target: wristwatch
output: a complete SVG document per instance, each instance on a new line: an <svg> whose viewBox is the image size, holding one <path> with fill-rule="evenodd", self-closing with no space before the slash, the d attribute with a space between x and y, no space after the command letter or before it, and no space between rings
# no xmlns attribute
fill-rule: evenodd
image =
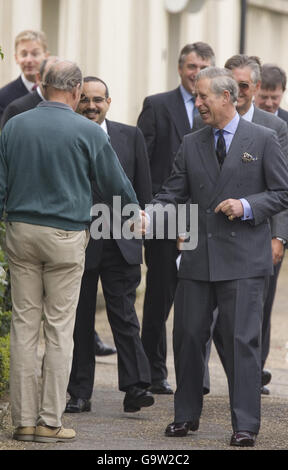
<svg viewBox="0 0 288 470"><path fill-rule="evenodd" d="M283 245L286 245L287 242L288 241L280 237L274 237L281 242L282 242Z"/></svg>

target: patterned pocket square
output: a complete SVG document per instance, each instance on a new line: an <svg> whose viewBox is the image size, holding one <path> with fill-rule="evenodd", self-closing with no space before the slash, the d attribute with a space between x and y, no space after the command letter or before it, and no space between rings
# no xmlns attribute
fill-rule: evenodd
<svg viewBox="0 0 288 470"><path fill-rule="evenodd" d="M241 158L244 163L248 163L256 161L258 158L253 156L246 152L244 152Z"/></svg>

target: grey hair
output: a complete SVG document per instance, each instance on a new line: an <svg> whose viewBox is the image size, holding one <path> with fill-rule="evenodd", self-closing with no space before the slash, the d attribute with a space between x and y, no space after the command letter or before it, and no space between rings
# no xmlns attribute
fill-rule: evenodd
<svg viewBox="0 0 288 470"><path fill-rule="evenodd" d="M58 61L50 66L47 72L44 77L42 85L45 89L51 87L60 90L71 92L73 88L82 83L82 73L78 65L73 62L65 61Z"/></svg>
<svg viewBox="0 0 288 470"><path fill-rule="evenodd" d="M255 85L257 82L261 81L261 62L258 56L250 56L243 54L236 54L227 60L225 64L225 68L232 70L236 68L240 68L249 67L251 71L251 79Z"/></svg>
<svg viewBox="0 0 288 470"><path fill-rule="evenodd" d="M179 68L182 68L186 59L187 55L188 55L192 52L193 52L198 56L202 58L202 60L206 60L210 62L211 66L215 66L215 54L213 50L209 44L200 41L194 43L185 45L182 49L179 56L178 60L178 64Z"/></svg>
<svg viewBox="0 0 288 470"><path fill-rule="evenodd" d="M231 102L234 103L238 100L238 90L239 90L237 82L234 79L231 72L225 68L215 67L207 67L199 72L196 77L196 84L200 80L204 78L211 79L211 85L210 85L212 92L217 95L221 95L225 90L229 91L230 95Z"/></svg>

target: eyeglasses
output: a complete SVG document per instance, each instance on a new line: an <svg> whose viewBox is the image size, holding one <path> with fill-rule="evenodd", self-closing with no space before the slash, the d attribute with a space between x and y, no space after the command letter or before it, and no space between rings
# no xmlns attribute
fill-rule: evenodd
<svg viewBox="0 0 288 470"><path fill-rule="evenodd" d="M103 102L106 101L106 98L100 97L94 97L91 99L87 98L89 97L84 96L80 98L80 103L85 104L91 103L89 102L92 101L95 103L99 103L98 104Z"/></svg>
<svg viewBox="0 0 288 470"><path fill-rule="evenodd" d="M239 82L238 85L239 88L243 90L248 90L250 86L250 84L246 82Z"/></svg>

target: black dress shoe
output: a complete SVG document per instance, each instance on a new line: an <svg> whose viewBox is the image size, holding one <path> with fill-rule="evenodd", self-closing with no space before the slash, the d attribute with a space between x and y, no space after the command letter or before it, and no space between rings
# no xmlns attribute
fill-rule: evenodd
<svg viewBox="0 0 288 470"><path fill-rule="evenodd" d="M95 331L94 342L94 347L95 355L98 356L105 356L114 354L118 351L113 347L109 346L103 343L96 332Z"/></svg>
<svg viewBox="0 0 288 470"><path fill-rule="evenodd" d="M91 411L91 403L89 399L75 398L70 398L66 405L65 412L66 413L79 413L87 411Z"/></svg>
<svg viewBox="0 0 288 470"><path fill-rule="evenodd" d="M165 431L165 435L171 437L184 437L188 434L189 430L193 431L197 431L199 427L199 420L194 420L196 421L183 422L175 423L177 422L170 423L167 427Z"/></svg>
<svg viewBox="0 0 288 470"><path fill-rule="evenodd" d="M264 369L262 370L261 383L262 387L268 384L268 382L269 384L272 378L272 375L270 371Z"/></svg>
<svg viewBox="0 0 288 470"><path fill-rule="evenodd" d="M238 432L234 432L231 438L230 444L231 446L246 447L253 447L255 444L257 435L256 434L249 431L236 431Z"/></svg>
<svg viewBox="0 0 288 470"><path fill-rule="evenodd" d="M124 408L124 412L135 412L139 411L143 407L148 407L154 404L154 397L150 392L145 389L135 386L131 386L127 391L124 398L123 404Z"/></svg>
<svg viewBox="0 0 288 470"><path fill-rule="evenodd" d="M270 395L270 391L266 386L262 386L261 389L261 394L264 395Z"/></svg>
<svg viewBox="0 0 288 470"><path fill-rule="evenodd" d="M173 394L173 391L166 379L156 382L153 382L151 386L149 387L149 391L154 394L169 394L169 395Z"/></svg>

